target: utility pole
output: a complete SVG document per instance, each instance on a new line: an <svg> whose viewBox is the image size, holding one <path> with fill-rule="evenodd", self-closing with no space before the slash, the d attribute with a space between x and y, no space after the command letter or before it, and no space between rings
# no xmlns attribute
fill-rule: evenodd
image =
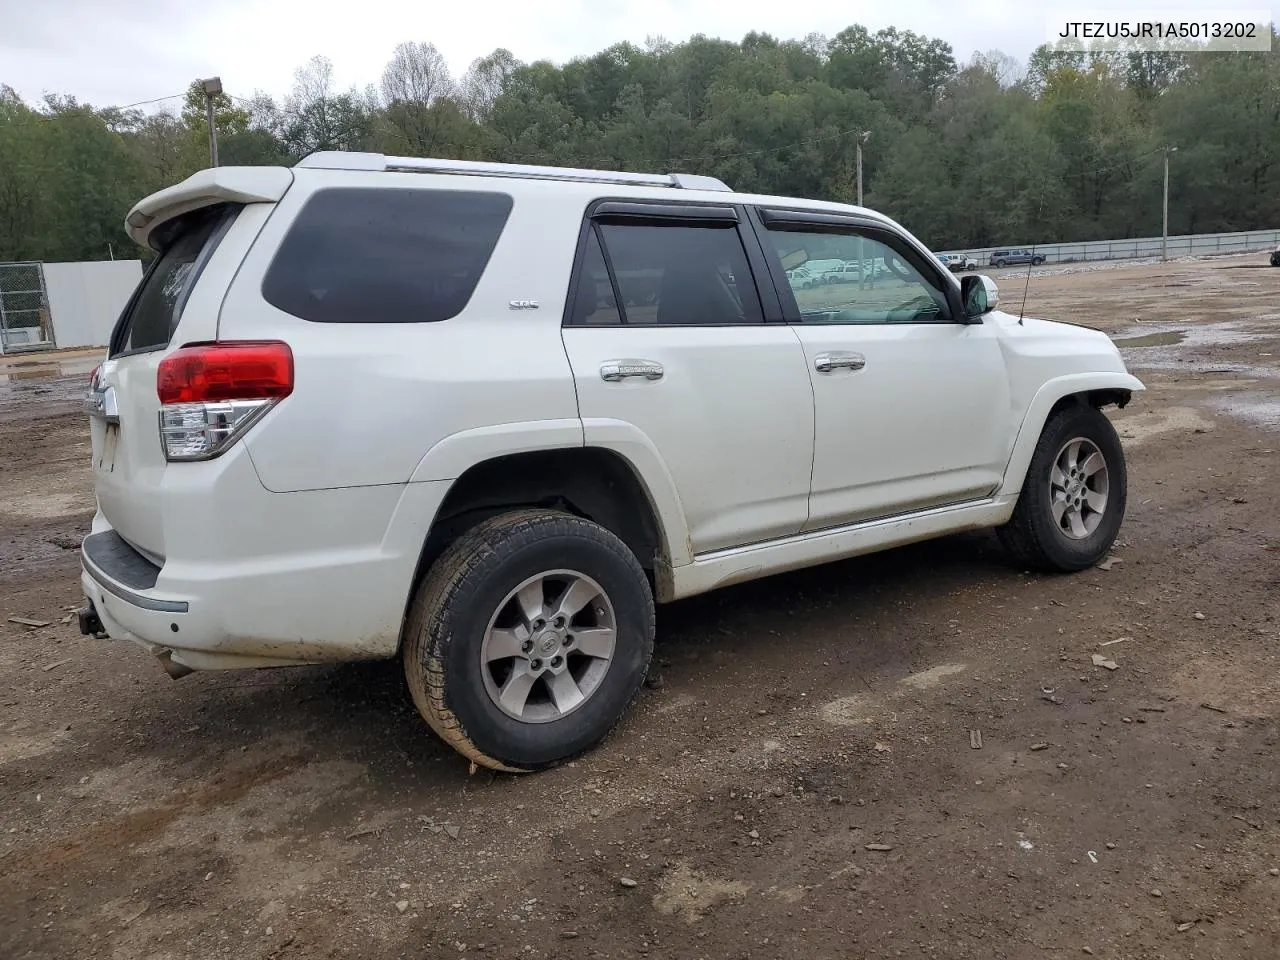
<svg viewBox="0 0 1280 960"><path fill-rule="evenodd" d="M857 202L858 206L863 206L863 170L862 147L863 143L867 142L870 136L870 131L860 132L856 145L857 189Z"/></svg>
<svg viewBox="0 0 1280 960"><path fill-rule="evenodd" d="M856 142L857 194L857 204L860 208L863 204L863 169L862 146L870 137L870 131L864 131L859 134ZM859 233L857 246L859 277L859 289L864 289L866 283L863 239ZM872 279L874 279L874 263L872 269Z"/></svg>
<svg viewBox="0 0 1280 960"><path fill-rule="evenodd" d="M206 98L206 113L208 129L209 143L210 167L218 167L218 152L214 105L214 98L222 93L223 88L219 76L200 81Z"/></svg>
<svg viewBox="0 0 1280 960"><path fill-rule="evenodd" d="M1176 152L1178 148L1174 147L1166 147L1164 158L1163 210L1162 257L1162 261L1167 261L1168 221L1169 168L1169 157L1172 152Z"/></svg>

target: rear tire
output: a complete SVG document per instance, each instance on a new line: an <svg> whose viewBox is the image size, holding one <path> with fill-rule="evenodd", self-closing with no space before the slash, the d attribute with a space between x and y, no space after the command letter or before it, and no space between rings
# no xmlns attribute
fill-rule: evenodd
<svg viewBox="0 0 1280 960"><path fill-rule="evenodd" d="M1123 520L1127 497L1127 475L1122 447L1112 423L1102 412L1087 404L1072 404L1056 412L1045 425L1037 444L1011 521L997 531L1004 546L1024 566L1043 571L1076 572L1098 563L1112 547Z"/></svg>
<svg viewBox="0 0 1280 960"><path fill-rule="evenodd" d="M1001 259L997 260L995 264L997 268L1004 268L1007 264L1006 260Z"/></svg>
<svg viewBox="0 0 1280 960"><path fill-rule="evenodd" d="M612 533L581 517L549 510L529 509L505 513L477 524L450 545L433 565L416 593L408 618L402 652L406 677L416 708L440 737L475 764L510 772L530 772L562 762L597 745L617 723L643 681L653 650L654 606L648 579L632 552Z"/></svg>

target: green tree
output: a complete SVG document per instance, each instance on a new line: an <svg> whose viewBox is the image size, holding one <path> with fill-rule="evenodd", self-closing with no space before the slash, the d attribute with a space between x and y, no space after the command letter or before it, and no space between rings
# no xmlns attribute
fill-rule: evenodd
<svg viewBox="0 0 1280 960"><path fill-rule="evenodd" d="M1169 216L1174 232L1244 229L1280 224L1280 41L1275 53L1185 54L1124 49L1094 54L1044 45L1024 65L997 51L981 52L960 69L945 41L891 28L873 32L856 23L833 36L786 40L754 31L737 42L698 36L678 45L659 37L619 44L560 65L544 61L522 64L506 49L475 60L459 79L429 41L399 44L375 88L337 90L330 62L319 56L300 67L287 97L219 95L214 104L220 159L224 164L290 164L311 151L341 149L569 165L707 173L746 191L853 201L856 197L856 147L865 132L864 177L867 200L939 248L1146 235L1159 232L1162 154L1172 146ZM128 245L120 221L137 199L208 165L204 91L193 84L176 113L93 107L59 95L32 105L0 86L0 259L104 256L110 245Z"/></svg>

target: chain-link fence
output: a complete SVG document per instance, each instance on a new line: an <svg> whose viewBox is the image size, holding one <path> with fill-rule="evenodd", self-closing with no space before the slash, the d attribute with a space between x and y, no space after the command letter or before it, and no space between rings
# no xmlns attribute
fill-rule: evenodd
<svg viewBox="0 0 1280 960"><path fill-rule="evenodd" d="M37 262L0 263L0 354L55 346L42 264Z"/></svg>

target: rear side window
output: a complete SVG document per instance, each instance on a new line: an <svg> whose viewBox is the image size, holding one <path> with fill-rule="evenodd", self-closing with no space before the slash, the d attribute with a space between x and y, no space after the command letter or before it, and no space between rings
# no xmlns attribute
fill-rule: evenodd
<svg viewBox="0 0 1280 960"><path fill-rule="evenodd" d="M589 231L575 299L572 323L576 325L618 325L621 321L613 286L604 259L596 229L594 225Z"/></svg>
<svg viewBox="0 0 1280 960"><path fill-rule="evenodd" d="M596 223L588 243L575 304L576 313L584 301L598 305L570 321L580 323L618 323L647 326L736 325L763 323L761 308L742 243L734 224L709 223L705 226L689 226L674 221L671 225ZM619 304L614 299L595 252L597 236L602 242ZM599 306L601 296L608 298L605 305Z"/></svg>
<svg viewBox="0 0 1280 960"><path fill-rule="evenodd" d="M510 196L500 193L410 189L338 188L319 191L305 204L286 235L267 272L262 289L264 298L276 308L308 321L330 323L413 323L442 321L460 314L473 294L506 223L513 204Z"/></svg>
<svg viewBox="0 0 1280 960"><path fill-rule="evenodd" d="M110 356L152 350L167 346L177 326L188 295L203 265L241 208L233 205L219 205L204 208L174 219L156 227L151 238L159 253L142 280L113 334L110 346Z"/></svg>

